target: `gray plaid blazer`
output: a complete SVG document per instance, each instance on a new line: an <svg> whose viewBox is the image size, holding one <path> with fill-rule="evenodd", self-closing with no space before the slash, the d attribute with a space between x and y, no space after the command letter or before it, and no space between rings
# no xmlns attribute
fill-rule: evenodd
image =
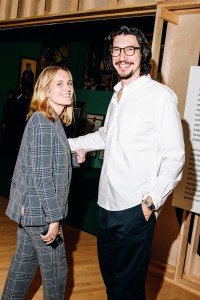
<svg viewBox="0 0 200 300"><path fill-rule="evenodd" d="M31 117L28 122L25 129L22 140L12 179L8 206L5 214L11 219L19 223L23 214L24 226L39 226L61 220L66 217L68 209L68 196L71 179L72 170L71 165L70 149L68 141L59 117L53 123L45 117L39 112L35 112Z"/></svg>

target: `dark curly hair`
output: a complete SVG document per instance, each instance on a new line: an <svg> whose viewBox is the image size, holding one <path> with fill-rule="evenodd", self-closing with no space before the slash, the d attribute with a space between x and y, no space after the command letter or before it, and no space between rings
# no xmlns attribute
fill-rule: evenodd
<svg viewBox="0 0 200 300"><path fill-rule="evenodd" d="M107 71L115 71L114 66L113 68L112 58L110 50L112 47L114 38L119 35L134 35L136 38L138 42L140 49L141 56L140 75L146 75L150 73L150 71L151 67L150 62L152 55L150 46L146 38L142 32L139 29L135 28L130 28L125 25L121 25L118 29L113 31L105 38L104 51L104 64Z"/></svg>

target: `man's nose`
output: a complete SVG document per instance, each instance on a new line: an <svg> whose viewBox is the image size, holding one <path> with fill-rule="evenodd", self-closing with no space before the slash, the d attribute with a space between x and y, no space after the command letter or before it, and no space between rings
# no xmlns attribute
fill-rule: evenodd
<svg viewBox="0 0 200 300"><path fill-rule="evenodd" d="M119 55L121 60L125 60L123 59L127 58L127 56L125 52L125 50L126 49L122 48L120 50L120 55Z"/></svg>

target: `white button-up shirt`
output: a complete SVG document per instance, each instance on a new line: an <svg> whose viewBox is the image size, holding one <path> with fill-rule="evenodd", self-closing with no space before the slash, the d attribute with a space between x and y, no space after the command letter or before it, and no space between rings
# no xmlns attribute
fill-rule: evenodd
<svg viewBox="0 0 200 300"><path fill-rule="evenodd" d="M173 91L166 86L152 79L148 76L141 76L139 79L124 86L122 95L119 103L117 100L117 94L121 88L121 81L114 88L114 93L108 108L104 126L100 128L97 132L69 140L71 149L83 148L89 151L100 149L105 149L104 157L99 186L98 205L108 210L114 211L123 210L135 206L148 196L151 196L155 205L156 209L160 208L168 196L172 191L180 180L184 163L184 144L182 126L177 106L177 98Z"/></svg>

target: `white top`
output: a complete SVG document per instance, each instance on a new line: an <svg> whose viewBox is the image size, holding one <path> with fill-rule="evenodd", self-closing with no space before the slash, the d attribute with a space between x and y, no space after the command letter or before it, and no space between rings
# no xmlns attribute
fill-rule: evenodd
<svg viewBox="0 0 200 300"><path fill-rule="evenodd" d="M173 91L166 86L152 79L148 76L142 76L138 79L124 86L122 95L118 104L117 99L117 94L121 87L121 81L114 88L114 93L108 108L104 126L100 128L97 132L69 140L70 146L72 150L82 148L88 151L105 148L104 157L99 186L98 205L108 210L114 211L123 210L135 206L148 196L151 196L157 210L161 206L181 178L185 156L182 126L177 107L177 98Z"/></svg>

